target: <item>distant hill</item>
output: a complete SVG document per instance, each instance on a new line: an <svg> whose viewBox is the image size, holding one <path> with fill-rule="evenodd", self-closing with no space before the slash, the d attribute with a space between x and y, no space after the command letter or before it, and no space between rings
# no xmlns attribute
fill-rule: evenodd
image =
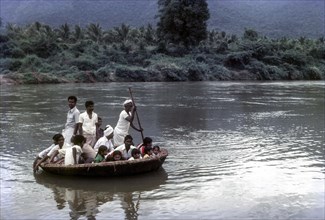
<svg viewBox="0 0 325 220"><path fill-rule="evenodd" d="M208 22L208 29L214 29L231 34L242 34L245 28L253 28L261 34L271 37L297 37L304 36L313 38L317 38L325 35L325 2L322 0L208 0L210 14L210 18ZM105 28L111 28L125 23L131 26L137 27L149 24L156 25L157 21L157 0L0 0L0 14L3 25L9 22L21 25L32 23L36 21L56 26L66 23L71 24L77 24L84 26L90 23L98 23Z"/></svg>

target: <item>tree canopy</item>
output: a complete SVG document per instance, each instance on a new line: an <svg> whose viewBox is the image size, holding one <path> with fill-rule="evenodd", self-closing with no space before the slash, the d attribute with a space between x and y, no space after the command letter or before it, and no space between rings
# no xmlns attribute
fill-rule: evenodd
<svg viewBox="0 0 325 220"><path fill-rule="evenodd" d="M206 0L158 0L158 5L159 9L158 13L159 21L157 25L157 33L160 41L163 41L167 43L172 43L180 45L184 45L185 47L194 46L198 45L201 41L206 39L207 35L207 21L210 16Z"/></svg>

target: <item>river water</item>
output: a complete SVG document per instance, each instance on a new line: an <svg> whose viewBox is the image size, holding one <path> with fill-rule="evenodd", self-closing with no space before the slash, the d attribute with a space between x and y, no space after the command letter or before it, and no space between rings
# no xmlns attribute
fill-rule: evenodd
<svg viewBox="0 0 325 220"><path fill-rule="evenodd" d="M196 82L174 83L114 83L1 86L1 132L0 137L1 149L1 219L324 219L325 168L324 90L325 86L324 81L310 82L299 82ZM68 109L66 98L70 95L75 95L79 98L77 107L84 112L84 102L92 99L95 103L95 112L103 118L103 127L107 124L115 126L124 100L129 97L128 86L132 88L144 134L153 138L154 142L170 152L162 168L156 172L136 176L119 178L81 178L56 176L41 172L34 176L32 170L32 164L35 157L40 151L51 144L51 137L62 130ZM132 131L136 143L140 142L140 134Z"/></svg>

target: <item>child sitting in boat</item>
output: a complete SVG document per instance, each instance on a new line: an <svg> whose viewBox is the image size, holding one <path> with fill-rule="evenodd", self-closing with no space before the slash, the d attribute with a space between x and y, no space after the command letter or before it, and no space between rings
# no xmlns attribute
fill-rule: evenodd
<svg viewBox="0 0 325 220"><path fill-rule="evenodd" d="M114 150L113 153L106 158L106 161L118 161L123 160L123 157L121 151L117 150Z"/></svg>
<svg viewBox="0 0 325 220"><path fill-rule="evenodd" d="M115 150L117 150L121 151L122 155L125 160L129 159L132 155L131 153L133 148L134 149L137 148L133 146L133 139L131 135L126 135L124 139L124 144L121 145L116 148ZM110 152L109 155L110 155L114 152Z"/></svg>
<svg viewBox="0 0 325 220"><path fill-rule="evenodd" d="M105 161L105 156L107 155L108 151L107 147L105 145L101 145L98 149L97 155L96 156L94 160L94 163L99 163Z"/></svg>
<svg viewBox="0 0 325 220"><path fill-rule="evenodd" d="M86 139L84 136L80 135L76 135L73 139L74 146L73 146L70 148L65 149L65 153L64 162L65 165L71 165L78 164L79 162L80 157L83 152L82 148L85 143L86 143Z"/></svg>
<svg viewBox="0 0 325 220"><path fill-rule="evenodd" d="M152 147L152 139L150 137L146 137L143 139L143 143L139 144L137 147L137 149L139 149L141 153L141 154L143 157L145 153L144 152L145 147L147 146Z"/></svg>
<svg viewBox="0 0 325 220"><path fill-rule="evenodd" d="M140 150L139 150L135 148L136 149L132 149L131 154L133 156L128 159L129 160L142 159L141 155Z"/></svg>
<svg viewBox="0 0 325 220"><path fill-rule="evenodd" d="M157 145L154 146L152 152L153 150L153 156L156 157L160 157L160 147Z"/></svg>
<svg viewBox="0 0 325 220"><path fill-rule="evenodd" d="M144 154L143 159L144 159L148 158L153 157L153 153L152 148L151 146L146 146L144 149Z"/></svg>

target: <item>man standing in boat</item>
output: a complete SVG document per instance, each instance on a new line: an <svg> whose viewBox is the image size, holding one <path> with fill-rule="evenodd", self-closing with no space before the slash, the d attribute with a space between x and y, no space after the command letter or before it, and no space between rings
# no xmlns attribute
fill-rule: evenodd
<svg viewBox="0 0 325 220"><path fill-rule="evenodd" d="M134 117L136 109L136 108L133 104L132 100L130 98L123 103L124 109L125 110L122 110L119 116L119 120L118 120L117 124L114 129L114 134L113 139L115 148L116 147L121 145L124 143L124 139L126 135L128 135L129 128L130 126L134 129L140 132L143 130L141 129L136 128L133 124Z"/></svg>
<svg viewBox="0 0 325 220"><path fill-rule="evenodd" d="M65 140L65 144L66 143L71 145L71 140L72 136L76 135L78 130L78 126L79 118L80 113L76 106L77 101L77 97L75 96L69 96L68 99L68 105L70 109L67 114L67 118L66 122L65 127L62 132L62 134Z"/></svg>
<svg viewBox="0 0 325 220"><path fill-rule="evenodd" d="M86 101L85 103L86 111L80 114L79 119L79 131L80 135L83 135L86 139L86 143L93 147L96 142L96 129L98 122L98 116L94 111L94 102L92 101Z"/></svg>

